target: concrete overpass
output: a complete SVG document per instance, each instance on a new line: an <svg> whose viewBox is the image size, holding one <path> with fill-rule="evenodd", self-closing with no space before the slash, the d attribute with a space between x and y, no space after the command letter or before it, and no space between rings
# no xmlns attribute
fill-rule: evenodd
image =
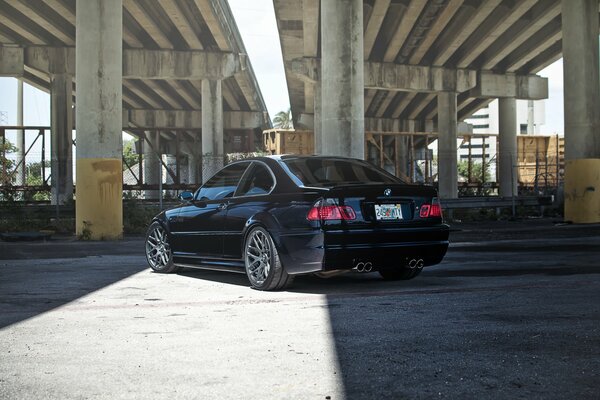
<svg viewBox="0 0 600 400"><path fill-rule="evenodd" d="M16 77L51 94L52 166L53 189L58 191L59 202L69 201L73 194L71 145L73 127L77 121L77 233L89 228L93 238L120 237L122 230L122 154L121 131L129 129L147 139L144 183L158 184L159 160L154 154L177 136L188 159L190 183L198 183L202 170L204 179L222 165L224 152L224 132L240 131L252 134L270 125L266 107L227 1L223 0L167 0L151 3L138 0L0 0L0 76Z"/></svg>
<svg viewBox="0 0 600 400"><path fill-rule="evenodd" d="M516 99L542 99L548 96L548 82L535 73L564 56L566 169L565 188L567 219L583 222L600 222L600 176L589 171L600 171L600 96L598 44L599 22L599 5L598 0L342 0L274 0L293 115L297 126L306 126L315 130L315 147L324 153L364 157L364 130L383 130L389 126L402 126L411 132L437 130L439 134L439 191L443 198L457 197L457 168L456 145L457 123L495 99L500 99L500 194L507 197L516 192L515 168L516 164Z"/></svg>

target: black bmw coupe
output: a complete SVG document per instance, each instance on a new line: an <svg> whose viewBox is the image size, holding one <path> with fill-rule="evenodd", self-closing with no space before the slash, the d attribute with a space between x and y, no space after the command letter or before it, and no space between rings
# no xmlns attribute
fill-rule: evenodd
<svg viewBox="0 0 600 400"><path fill-rule="evenodd" d="M148 230L145 246L148 263L154 271L168 273L187 267L246 273L252 287L261 290L278 290L287 287L296 275L315 273L326 276L349 271L366 272L377 271L385 280L404 280L414 278L424 267L440 263L448 248L449 227L443 223L441 210L435 189L428 186L405 184L398 178L364 161L338 157L284 155L254 158L232 163L224 167L194 193L184 191L180 196L183 204L156 215Z"/></svg>

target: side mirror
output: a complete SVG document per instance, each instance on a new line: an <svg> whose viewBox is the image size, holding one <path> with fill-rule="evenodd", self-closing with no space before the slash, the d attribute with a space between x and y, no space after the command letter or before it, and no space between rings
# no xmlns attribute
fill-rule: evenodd
<svg viewBox="0 0 600 400"><path fill-rule="evenodd" d="M178 197L180 198L179 199L183 201L188 202L192 201L194 197L194 195L192 192L188 191L181 192Z"/></svg>

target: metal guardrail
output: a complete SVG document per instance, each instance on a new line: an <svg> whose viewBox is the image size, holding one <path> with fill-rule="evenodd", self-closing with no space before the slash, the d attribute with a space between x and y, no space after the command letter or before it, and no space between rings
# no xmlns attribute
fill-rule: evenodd
<svg viewBox="0 0 600 400"><path fill-rule="evenodd" d="M513 210L513 216L515 213L515 207L519 206L530 207L539 207L543 211L543 207L553 205L554 201L554 196L529 196L507 197L491 197L465 197L454 199L442 199L441 202L443 208L447 210L478 208L506 208L511 207Z"/></svg>
<svg viewBox="0 0 600 400"><path fill-rule="evenodd" d="M12 203L0 203L0 220L10 220L22 218L23 215L43 217L53 216L57 205L52 205L48 202L38 203L10 202ZM75 213L75 205L73 203L60 206L60 214L64 217L74 217ZM145 201L135 200L135 206L152 209L160 209L160 203L156 201ZM163 209L180 204L177 200L163 202ZM13 211L18 210L18 212Z"/></svg>

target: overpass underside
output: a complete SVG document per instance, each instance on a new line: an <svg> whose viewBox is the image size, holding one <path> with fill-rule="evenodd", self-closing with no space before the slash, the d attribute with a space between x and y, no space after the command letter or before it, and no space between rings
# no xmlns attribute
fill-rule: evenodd
<svg viewBox="0 0 600 400"><path fill-rule="evenodd" d="M231 135L260 138L259 133L270 124L266 107L227 0L164 0L153 2L134 0L52 0L36 1L2 0L0 4L0 76L12 76L51 93L52 175L53 200L63 203L73 199L72 132L76 127L77 231L91 230L91 238L115 238L122 234L122 131L129 132L145 142L145 184L158 185L158 167L163 154L186 159L189 184L198 184L223 165L225 150L224 137ZM17 138L18 156L23 157L25 146L24 133L19 133ZM17 184L24 182L24 169L17 172Z"/></svg>
<svg viewBox="0 0 600 400"><path fill-rule="evenodd" d="M495 99L499 99L499 173L500 195L509 196L516 192L517 140L516 99L536 100L548 98L548 81L535 73L564 56L565 86L565 175L566 219L581 222L600 222L600 177L592 171L600 171L600 97L598 40L599 28L599 4L597 0L492 0L480 1L458 0L326 0L274 0L292 111L296 125L315 131L315 148L326 154L364 156L364 132L438 132L438 178L440 197L451 198L457 197L457 124Z"/></svg>

